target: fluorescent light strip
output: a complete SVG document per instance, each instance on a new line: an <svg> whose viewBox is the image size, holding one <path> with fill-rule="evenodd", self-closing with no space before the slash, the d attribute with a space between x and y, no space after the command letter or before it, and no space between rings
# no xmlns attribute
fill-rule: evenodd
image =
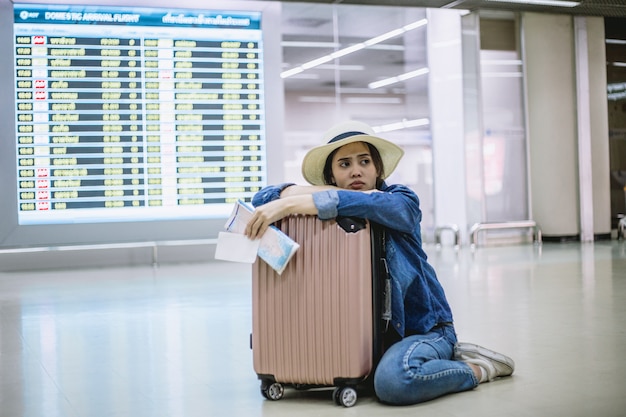
<svg viewBox="0 0 626 417"><path fill-rule="evenodd" d="M341 57L352 53L365 48L366 47L365 43L359 43L343 49L332 53L329 55L331 59L336 59Z"/></svg>
<svg viewBox="0 0 626 417"><path fill-rule="evenodd" d="M608 93L613 93L617 91L618 92L622 91L626 91L626 83L612 83L607 85L607 89Z"/></svg>
<svg viewBox="0 0 626 417"><path fill-rule="evenodd" d="M326 65L322 63L318 65L319 69L331 70L352 71L361 71L365 69L363 65L338 65L330 64ZM314 73L303 74L302 71L297 71L289 77L294 77L300 79L320 79L319 75Z"/></svg>
<svg viewBox="0 0 626 417"><path fill-rule="evenodd" d="M611 67L612 66L619 67L626 67L626 63L624 62L610 62Z"/></svg>
<svg viewBox="0 0 626 417"><path fill-rule="evenodd" d="M280 74L281 78L287 78L304 71L318 66L330 61L380 43L384 41L401 35L407 32L418 28L427 24L427 19L422 19L406 25L401 28L394 30L362 42L334 52L330 54L305 63L299 66L283 72Z"/></svg>
<svg viewBox="0 0 626 417"><path fill-rule="evenodd" d="M327 55L310 62L306 63L301 66L303 70L308 69L324 64L333 60L333 58L329 55Z"/></svg>
<svg viewBox="0 0 626 417"><path fill-rule="evenodd" d="M292 69L285 71L280 74L281 78L287 78L295 75L300 73L304 71L304 68L300 67L296 67Z"/></svg>
<svg viewBox="0 0 626 417"><path fill-rule="evenodd" d="M427 68L420 68L420 69L409 72L393 77L370 83L367 85L371 89L375 89L396 83L410 79L419 76L427 74L430 70Z"/></svg>
<svg viewBox="0 0 626 417"><path fill-rule="evenodd" d="M607 98L612 101L618 101L624 99L626 99L626 92L620 92L618 93L607 94Z"/></svg>
<svg viewBox="0 0 626 417"><path fill-rule="evenodd" d="M547 0L488 0L486 1L499 2L532 5L554 6L557 7L574 7L578 6L581 2L571 1Z"/></svg>
<svg viewBox="0 0 626 417"><path fill-rule="evenodd" d="M616 39L607 39L604 41L608 44L615 44L622 45L626 44L626 40Z"/></svg>
<svg viewBox="0 0 626 417"><path fill-rule="evenodd" d="M386 33L370 39L364 42L367 46L374 45L401 35L407 31L403 28L401 28Z"/></svg>
<svg viewBox="0 0 626 417"><path fill-rule="evenodd" d="M394 123L378 126L372 127L376 134L377 133L386 132L404 129L413 127L426 126L430 124L429 118L420 118L422 119L407 120L403 120L400 122Z"/></svg>

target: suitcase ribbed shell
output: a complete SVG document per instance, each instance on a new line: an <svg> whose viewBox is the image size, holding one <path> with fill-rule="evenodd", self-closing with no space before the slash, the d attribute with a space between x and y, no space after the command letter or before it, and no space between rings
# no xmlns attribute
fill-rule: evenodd
<svg viewBox="0 0 626 417"><path fill-rule="evenodd" d="M264 262L258 259L253 266L252 341L254 370L259 375L271 375L277 382L294 384L333 385L337 379L363 379L372 371L373 359L371 243L369 226L355 233L347 233L333 221L321 221L314 216L291 216L282 220L280 228L301 246L280 276Z"/></svg>

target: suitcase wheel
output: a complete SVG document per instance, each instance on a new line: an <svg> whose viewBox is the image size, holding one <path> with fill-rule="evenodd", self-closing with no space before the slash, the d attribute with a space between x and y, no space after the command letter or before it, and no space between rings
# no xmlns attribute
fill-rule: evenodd
<svg viewBox="0 0 626 417"><path fill-rule="evenodd" d="M261 382L261 394L267 399L275 401L279 400L283 397L284 393L284 388L282 384L276 382L266 381Z"/></svg>
<svg viewBox="0 0 626 417"><path fill-rule="evenodd" d="M355 405L357 401L357 392L355 388L351 387L336 387L333 393L333 397L336 404L342 406L347 407L351 407Z"/></svg>

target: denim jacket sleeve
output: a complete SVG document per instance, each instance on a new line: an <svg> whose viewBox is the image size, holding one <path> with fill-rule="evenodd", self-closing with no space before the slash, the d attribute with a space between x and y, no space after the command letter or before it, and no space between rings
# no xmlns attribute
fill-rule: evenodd
<svg viewBox="0 0 626 417"><path fill-rule="evenodd" d="M284 183L280 184L267 186L263 188L255 194L252 200L252 206L257 207L266 204L274 200L279 199L282 191L286 188L295 184L293 183Z"/></svg>
<svg viewBox="0 0 626 417"><path fill-rule="evenodd" d="M319 212L318 216L323 220L333 218L338 215L347 216L354 216L368 219L385 227L405 233L413 233L421 220L421 212L419 206L419 200L416 194L406 186L401 185L383 186L380 192L366 193L344 190L334 190L319 192L313 195L314 201Z"/></svg>
<svg viewBox="0 0 626 417"><path fill-rule="evenodd" d="M385 227L405 233L413 233L421 220L421 214L418 197L411 189L402 185L396 185L388 186L384 184L378 192L368 193L344 190L329 190L313 193L314 202L318 211L318 217L323 220L333 219L339 215L346 216L354 216L368 219ZM252 202L253 206L257 207L279 198L284 189L295 184L291 183L282 183L282 184L266 186L254 195Z"/></svg>

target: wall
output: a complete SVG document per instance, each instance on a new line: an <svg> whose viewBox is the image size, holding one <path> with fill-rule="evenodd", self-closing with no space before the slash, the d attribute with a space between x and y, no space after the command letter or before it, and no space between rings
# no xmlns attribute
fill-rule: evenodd
<svg viewBox="0 0 626 417"><path fill-rule="evenodd" d="M522 39L526 76L528 135L530 152L530 183L533 219L537 221L546 237L575 237L579 234L578 181L576 140L576 100L573 40L573 25L571 16L530 13L522 13Z"/></svg>
<svg viewBox="0 0 626 417"><path fill-rule="evenodd" d="M583 88L581 98L577 96L576 47L573 16L564 15L522 13L522 35L528 104L528 129L530 153L530 180L533 217L538 223L547 239L579 239L581 232L581 206L579 168L588 162L592 176L593 208L590 212L593 233L596 237L610 235L610 209L608 177L608 138L603 23L602 18L586 18L588 49L588 60L580 68L588 67L589 79L578 81ZM580 105L590 108L588 132L579 132L577 110ZM581 154L580 162L578 151L579 140L583 141L591 139L591 155Z"/></svg>

